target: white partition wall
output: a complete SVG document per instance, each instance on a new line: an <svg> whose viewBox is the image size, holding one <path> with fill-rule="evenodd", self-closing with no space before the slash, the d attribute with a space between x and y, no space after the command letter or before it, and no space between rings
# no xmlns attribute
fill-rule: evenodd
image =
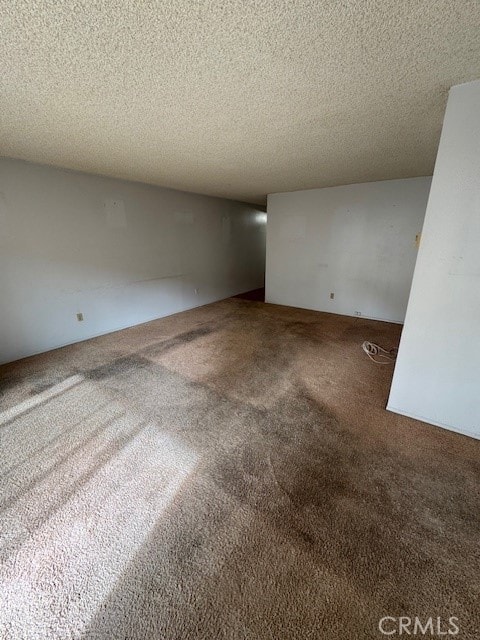
<svg viewBox="0 0 480 640"><path fill-rule="evenodd" d="M398 322L404 320L417 253L416 236L421 232L431 180L427 178L393 180L268 195L266 298L268 302L341 314Z"/></svg>
<svg viewBox="0 0 480 640"><path fill-rule="evenodd" d="M421 245L415 271L406 319L388 405L389 410L480 438L480 81L453 87L450 92L427 209Z"/></svg>

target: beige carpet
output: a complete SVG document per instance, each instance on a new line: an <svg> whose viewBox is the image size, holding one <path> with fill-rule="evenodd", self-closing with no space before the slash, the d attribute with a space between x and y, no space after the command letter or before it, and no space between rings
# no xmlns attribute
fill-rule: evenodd
<svg viewBox="0 0 480 640"><path fill-rule="evenodd" d="M0 639L244 639L321 638L351 640L382 637L377 624L382 616L458 617L461 638L476 638L480 628L480 442L385 412L392 367L374 365L360 349L365 338L389 347L398 345L400 326L232 299L0 367L1 579Z"/></svg>

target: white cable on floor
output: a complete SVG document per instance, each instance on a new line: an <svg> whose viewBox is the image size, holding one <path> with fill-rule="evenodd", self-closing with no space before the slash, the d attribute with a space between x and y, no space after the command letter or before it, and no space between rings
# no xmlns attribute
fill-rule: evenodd
<svg viewBox="0 0 480 640"><path fill-rule="evenodd" d="M362 348L364 351L372 361L378 364L384 364L386 365L394 363L397 355L397 349L395 348L388 350L384 349L378 345L368 341L362 343Z"/></svg>

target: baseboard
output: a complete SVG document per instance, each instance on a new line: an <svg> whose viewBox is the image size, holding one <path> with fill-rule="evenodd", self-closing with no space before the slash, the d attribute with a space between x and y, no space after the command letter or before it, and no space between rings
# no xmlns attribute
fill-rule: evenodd
<svg viewBox="0 0 480 640"><path fill-rule="evenodd" d="M239 294L235 293L206 301L202 301L202 303L187 307L162 315L155 315L136 323L116 326L104 331L91 333L78 339L73 339L66 342L52 345L33 352L24 354L12 360L4 360L0 361L0 366L14 363L32 357L69 346L121 331L132 328L181 313L195 309L224 300Z"/></svg>
<svg viewBox="0 0 480 640"><path fill-rule="evenodd" d="M391 412L413 419L417 420L435 427L441 428L447 430L475 439L480 440L480 432L475 432L463 430L451 425L435 421L433 421L429 418L424 417L409 413L387 404L386 409Z"/></svg>
<svg viewBox="0 0 480 640"><path fill-rule="evenodd" d="M332 311L310 307L304 307L292 305L284 303L276 302L269 299L266 295L265 301L266 303L281 306L318 312L319 313L325 313L331 315L335 315L352 318L360 320L370 320L392 324L404 325L404 320L392 319L380 318L371 316L363 315L355 315L350 313L346 313L337 311Z"/></svg>

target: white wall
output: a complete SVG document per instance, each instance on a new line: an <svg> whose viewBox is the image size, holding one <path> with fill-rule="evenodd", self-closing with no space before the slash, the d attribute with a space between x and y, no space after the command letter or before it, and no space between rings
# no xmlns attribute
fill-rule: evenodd
<svg viewBox="0 0 480 640"><path fill-rule="evenodd" d="M262 286L264 275L265 216L249 205L112 179L61 170L8 159L0 159L0 363L8 361L170 314ZM84 313L84 322L77 322L76 312Z"/></svg>
<svg viewBox="0 0 480 640"><path fill-rule="evenodd" d="M422 241L416 266L411 295L388 405L388 409L480 438L480 145L480 81L452 88L448 101L427 210Z"/></svg>
<svg viewBox="0 0 480 640"><path fill-rule="evenodd" d="M275 303L348 315L360 315L365 317L403 323L417 252L415 239L422 227L431 179L427 177L368 183L268 195L266 287L266 301ZM334 293L334 299L330 299L330 293Z"/></svg>

